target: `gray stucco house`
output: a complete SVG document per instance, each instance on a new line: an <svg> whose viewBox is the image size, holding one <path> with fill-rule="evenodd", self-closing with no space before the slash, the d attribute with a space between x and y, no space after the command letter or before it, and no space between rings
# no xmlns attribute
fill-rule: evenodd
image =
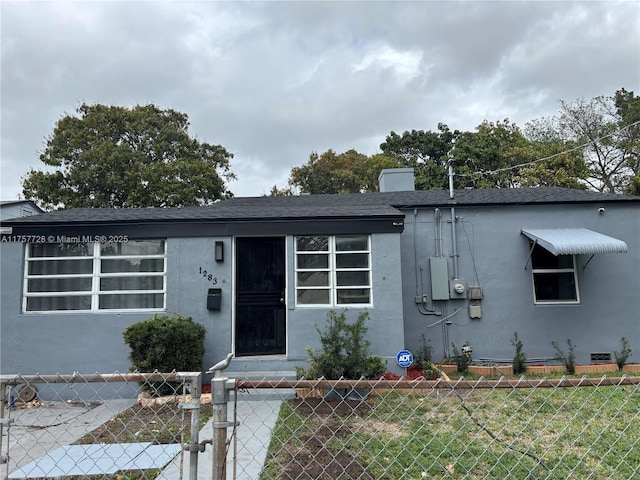
<svg viewBox="0 0 640 480"><path fill-rule="evenodd" d="M285 372L306 362L305 346L318 347L317 325L323 327L328 310L347 308L352 319L365 307L370 314L369 335L372 353L386 357L390 371L399 371L394 358L401 349L417 350L422 334L431 344L435 361L449 354L452 342L459 346L470 341L474 358L512 359L511 337L517 331L530 357L552 357L551 341L573 340L578 363L589 363L612 354L623 335L640 355L640 198L553 187L522 189L476 189L449 191L414 191L411 169L382 172L380 193L365 194L238 198L199 208L76 209L2 221L1 266L1 373L125 372L130 367L121 333L130 324L164 312L176 312L202 323L207 328L205 368L233 351L232 372Z"/></svg>

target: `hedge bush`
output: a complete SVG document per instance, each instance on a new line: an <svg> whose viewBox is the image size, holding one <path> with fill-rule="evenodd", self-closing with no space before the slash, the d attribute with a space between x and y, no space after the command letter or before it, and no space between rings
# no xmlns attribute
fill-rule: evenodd
<svg viewBox="0 0 640 480"><path fill-rule="evenodd" d="M204 326L193 321L191 317L173 316L159 316L155 315L151 318L131 325L125 329L123 333L124 341L130 348L131 371L146 372L158 371L164 373L176 371L191 371L198 372L202 371L202 363L204 355L204 341L206 330ZM155 395L165 395L174 393L173 386L157 382L143 385L143 389Z"/></svg>

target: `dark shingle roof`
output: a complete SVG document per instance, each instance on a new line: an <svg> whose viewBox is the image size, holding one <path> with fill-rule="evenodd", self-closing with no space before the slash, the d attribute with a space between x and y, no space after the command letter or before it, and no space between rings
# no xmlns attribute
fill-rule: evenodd
<svg viewBox="0 0 640 480"><path fill-rule="evenodd" d="M271 208L284 205L297 208L310 206L323 207L330 205L379 206L384 205L396 207L432 207L453 205L468 206L494 205L575 203L640 201L640 197L636 197L557 187L538 187L533 188L499 189L467 189L454 191L454 199L450 200L449 190L429 190L394 192L385 192L341 195L303 195L296 197L242 197L230 199L224 203L240 206Z"/></svg>
<svg viewBox="0 0 640 480"><path fill-rule="evenodd" d="M172 208L142 208L120 209L81 208L51 212L23 219L16 219L15 223L56 223L79 222L85 223L104 222L119 222L160 221L175 222L201 220L256 220L318 218L371 217L398 216L400 212L389 205L379 204L351 204L347 202L339 202L336 197L332 201L314 202L297 202L298 197L289 197L284 201L272 201L271 197L262 197L246 202L226 201L207 206Z"/></svg>
<svg viewBox="0 0 640 480"><path fill-rule="evenodd" d="M400 213L397 209L418 207L503 205L632 202L640 202L640 198L613 194L556 187L539 187L515 189L478 189L456 190L452 201L447 190L436 190L334 195L309 195L274 197L238 197L207 206L194 207L117 209L83 208L56 211L13 220L2 223L15 224L105 223L154 222L213 221L217 220L234 221L299 219L397 217Z"/></svg>

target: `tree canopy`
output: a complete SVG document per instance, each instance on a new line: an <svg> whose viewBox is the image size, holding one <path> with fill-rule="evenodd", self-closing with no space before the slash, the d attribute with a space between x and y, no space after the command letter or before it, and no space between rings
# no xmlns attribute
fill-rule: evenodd
<svg viewBox="0 0 640 480"><path fill-rule="evenodd" d="M459 188L471 187L480 188L510 188L522 186L550 185L585 188L578 180L586 177L584 165L579 154L562 156L553 161L524 166L544 156L558 153L574 145L560 138L552 131L542 131L542 123L530 128L527 135L515 124L506 119L498 122L483 121L473 132L451 131L447 124L439 123L437 132L417 130L407 131L401 136L392 131L380 147L384 153L397 159L402 166L414 167L417 189L448 189L448 162L454 162L454 187Z"/></svg>
<svg viewBox="0 0 640 480"><path fill-rule="evenodd" d="M626 193L633 195L640 195L640 96L636 96L632 91L627 91L623 88L615 92L614 101L619 125L621 129L620 141L620 145L623 150L626 159L627 167L631 170L632 174L626 186Z"/></svg>
<svg viewBox="0 0 640 480"><path fill-rule="evenodd" d="M290 188L286 191L272 190L272 195L292 193L294 189L311 194L323 194L360 193L377 191L378 177L382 169L389 168L395 168L399 166L398 162L392 158L382 155L374 155L370 157L353 150L338 154L331 149L319 155L314 152L310 155L307 163L299 167L292 168L289 180Z"/></svg>
<svg viewBox="0 0 640 480"><path fill-rule="evenodd" d="M528 142L517 125L506 119L494 123L486 120L477 127L475 132L463 132L458 137L451 155L455 168L457 187L470 186L478 188L508 188L518 186L516 178L517 166L531 159L528 147Z"/></svg>
<svg viewBox="0 0 640 480"><path fill-rule="evenodd" d="M77 115L65 115L58 121L39 158L48 169L44 171L31 169L23 179L23 195L47 209L84 207L148 207L187 206L207 204L232 196L224 181L235 178L228 165L232 156L224 147L201 142L188 134L188 115L171 109L163 110L152 104L130 108L97 104L89 105L83 103L76 110Z"/></svg>
<svg viewBox="0 0 640 480"><path fill-rule="evenodd" d="M454 187L501 188L544 186L558 186L579 189L588 189L640 195L640 97L622 88L611 97L597 97L589 101L560 102L560 112L557 116L530 121L523 129L506 119L494 122L485 120L472 131L451 130L447 124L439 123L436 131L408 130L400 135L392 130L380 147L382 154L369 157L352 150L339 155L330 150L321 155L312 153L307 164L292 169L288 189L279 190L274 186L271 195L293 194L297 188L309 193L342 193L375 191L381 168L414 167L416 189L448 189L448 163L454 162Z"/></svg>
<svg viewBox="0 0 640 480"><path fill-rule="evenodd" d="M447 167L450 158L449 154L460 132L456 130L452 132L446 124L438 123L438 132L418 130L406 131L400 136L393 131L387 136L385 141L379 146L383 153L397 160L401 167L414 167L416 189L439 189L448 188Z"/></svg>
<svg viewBox="0 0 640 480"><path fill-rule="evenodd" d="M640 121L640 97L635 96L632 92L621 89L616 92L614 96L599 96L590 100L580 99L573 102L560 101L561 109L559 116L559 133L568 141L572 141L582 146L582 154L589 171L585 181L591 189L616 193L632 193L639 181L634 178L640 175L640 126L634 123Z"/></svg>
<svg viewBox="0 0 640 480"><path fill-rule="evenodd" d="M532 122L523 130L515 124L506 119L495 123L485 121L477 127L475 132L464 132L459 136L451 155L456 167L456 187L495 188L508 188L542 186L558 186L581 189L586 188L582 181L587 175L587 170L580 152L573 150L575 143L561 139L554 128L555 123L547 118Z"/></svg>
<svg viewBox="0 0 640 480"><path fill-rule="evenodd" d="M528 123L525 127L524 135L529 142L528 147L531 151L530 157L532 161L519 170L517 179L520 186L524 187L543 186L558 186L577 189L586 189L587 185L585 180L588 176L589 171L580 148L574 141L564 139L560 133L557 118L542 118Z"/></svg>
<svg viewBox="0 0 640 480"><path fill-rule="evenodd" d="M584 146L582 150L584 157L589 169L589 174L586 180L587 184L595 190L613 192L620 186L622 169L624 168L624 160L615 146L611 136L617 127L614 123L611 110L605 97L597 97L590 100L579 99L573 102L561 101L561 112L559 118L559 131L563 137Z"/></svg>

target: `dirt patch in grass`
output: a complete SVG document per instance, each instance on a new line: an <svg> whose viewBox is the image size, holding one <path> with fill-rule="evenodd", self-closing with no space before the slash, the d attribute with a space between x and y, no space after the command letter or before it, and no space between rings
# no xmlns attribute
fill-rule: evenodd
<svg viewBox="0 0 640 480"><path fill-rule="evenodd" d="M298 437L299 443L295 445L287 445L279 454L280 459L285 466L278 474L278 478L287 479L374 479L365 466L349 453L343 450L337 451L332 447L332 443L348 437L352 434L351 428L344 423L344 417L369 413L372 407L366 401L346 400L339 399L333 400L326 400L322 398L309 398L293 400L290 405L294 411L302 415L313 415L313 426Z"/></svg>
<svg viewBox="0 0 640 480"><path fill-rule="evenodd" d="M191 410L180 410L177 400L161 405L143 405L137 404L119 414L112 417L106 422L78 440L75 444L120 443L149 442L156 444L181 443L183 434L186 442L190 434ZM202 408L200 418L201 426L210 418L210 408Z"/></svg>
<svg viewBox="0 0 640 480"><path fill-rule="evenodd" d="M334 414L343 417L354 414L367 414L372 410L372 406L367 401L344 399L327 400L323 398L303 398L290 401L294 411L304 415L313 414L323 416Z"/></svg>

